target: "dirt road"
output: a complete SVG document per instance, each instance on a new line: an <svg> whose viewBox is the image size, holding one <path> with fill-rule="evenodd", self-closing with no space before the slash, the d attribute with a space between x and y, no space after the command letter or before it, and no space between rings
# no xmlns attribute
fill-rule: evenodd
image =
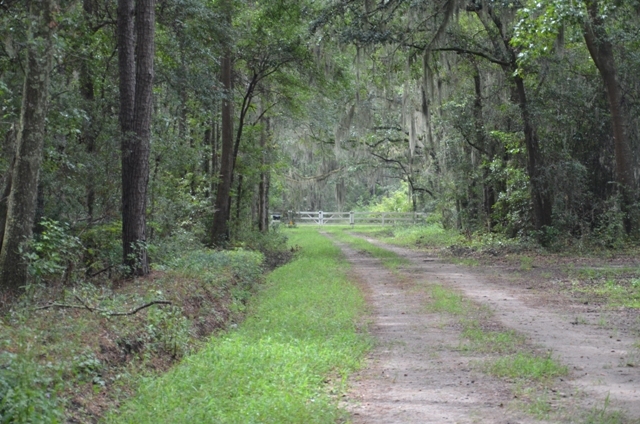
<svg viewBox="0 0 640 424"><path fill-rule="evenodd" d="M352 414L354 423L498 423L585 422L587 416L607 416L615 422L640 422L640 376L636 341L632 336L598 326L596 313L578 320L573 310L557 310L539 301L539 293L518 285L510 285L508 279L491 278L467 267L449 264L425 253L382 244L374 240L366 239L410 260L412 265L395 272L385 269L377 259L337 242L353 266L354 277L361 282L371 306L371 330L376 340L376 346L369 357L368 366L355 377L345 405ZM543 391L529 392L517 382L492 377L482 372L478 365L487 355L461 349L461 331L454 318L431 312L425 307L429 302L429 285L437 284L460 291L467 298L491 308L496 325L517 331L525 336L529 345L548 352L569 368L570 376L552 381ZM535 407L542 408L542 413L535 414ZM535 397L525 399L528 393Z"/></svg>

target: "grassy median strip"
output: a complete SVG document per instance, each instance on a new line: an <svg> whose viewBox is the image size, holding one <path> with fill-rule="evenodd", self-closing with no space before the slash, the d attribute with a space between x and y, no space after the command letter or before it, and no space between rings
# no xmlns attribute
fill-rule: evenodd
<svg viewBox="0 0 640 424"><path fill-rule="evenodd" d="M330 233L338 240L348 244L353 248L362 252L365 252L376 258L381 260L384 266L393 270L403 265L408 265L411 263L408 259L404 258L393 252L375 245L363 239L347 233L347 231L351 228L334 226L330 228L328 227L322 229Z"/></svg>
<svg viewBox="0 0 640 424"><path fill-rule="evenodd" d="M370 344L366 336L357 332L357 325L365 306L360 292L346 277L347 265L338 249L315 229L296 229L291 231L291 243L302 247L297 259L270 274L265 288L257 297L246 320L234 331L213 340L201 351L187 358L178 366L162 377L145 383L137 396L121 408L120 414L109 417L108 422L145 423L333 423L345 414L338 408L336 393L343 389L346 376L358 367Z"/></svg>

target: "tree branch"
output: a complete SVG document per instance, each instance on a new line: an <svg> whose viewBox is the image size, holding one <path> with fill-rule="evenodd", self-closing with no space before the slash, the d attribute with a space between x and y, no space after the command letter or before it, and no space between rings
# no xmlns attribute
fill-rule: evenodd
<svg viewBox="0 0 640 424"><path fill-rule="evenodd" d="M65 304L53 302L43 306L35 308L35 310L43 310L55 307L66 309L85 309L91 312L97 312L106 314L108 316L130 316L135 314L144 309L154 305L171 305L172 301L162 300L157 300L146 303L127 312L114 312L93 307L89 305L77 295L75 297L82 305Z"/></svg>
<svg viewBox="0 0 640 424"><path fill-rule="evenodd" d="M483 52L456 47L445 47L441 48L435 48L430 51L451 51L456 52L460 54L467 54L476 56L481 57L493 63L503 66L509 66L513 64L507 61L501 60L493 57Z"/></svg>

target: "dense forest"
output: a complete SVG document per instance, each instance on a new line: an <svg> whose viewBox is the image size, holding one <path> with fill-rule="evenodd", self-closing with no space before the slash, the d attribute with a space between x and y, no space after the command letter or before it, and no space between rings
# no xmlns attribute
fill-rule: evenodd
<svg viewBox="0 0 640 424"><path fill-rule="evenodd" d="M430 1L414 0L156 0L1 0L0 5L0 133L2 137L0 225L0 283L5 301L27 284L119 274L146 275L151 265L178 252L203 245L225 247L251 239L253 233L269 231L270 214L283 211L380 209L428 212L433 221L468 234L485 233L531 240L546 246L565 246L577 241L615 248L640 239L639 165L640 139L640 6L631 0L503 0Z"/></svg>

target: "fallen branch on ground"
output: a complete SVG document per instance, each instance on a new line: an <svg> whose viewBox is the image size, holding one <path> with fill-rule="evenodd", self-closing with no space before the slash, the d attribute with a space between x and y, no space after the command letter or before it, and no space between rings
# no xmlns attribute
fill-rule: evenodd
<svg viewBox="0 0 640 424"><path fill-rule="evenodd" d="M36 308L36 310L42 310L57 307L55 308L78 309L85 309L91 312L97 312L106 314L108 316L128 316L133 315L144 309L154 305L171 305L172 301L162 300L157 300L149 302L126 312L115 312L97 308L89 306L89 305L77 296L76 297L81 304L81 305L57 303L56 301L43 306Z"/></svg>

